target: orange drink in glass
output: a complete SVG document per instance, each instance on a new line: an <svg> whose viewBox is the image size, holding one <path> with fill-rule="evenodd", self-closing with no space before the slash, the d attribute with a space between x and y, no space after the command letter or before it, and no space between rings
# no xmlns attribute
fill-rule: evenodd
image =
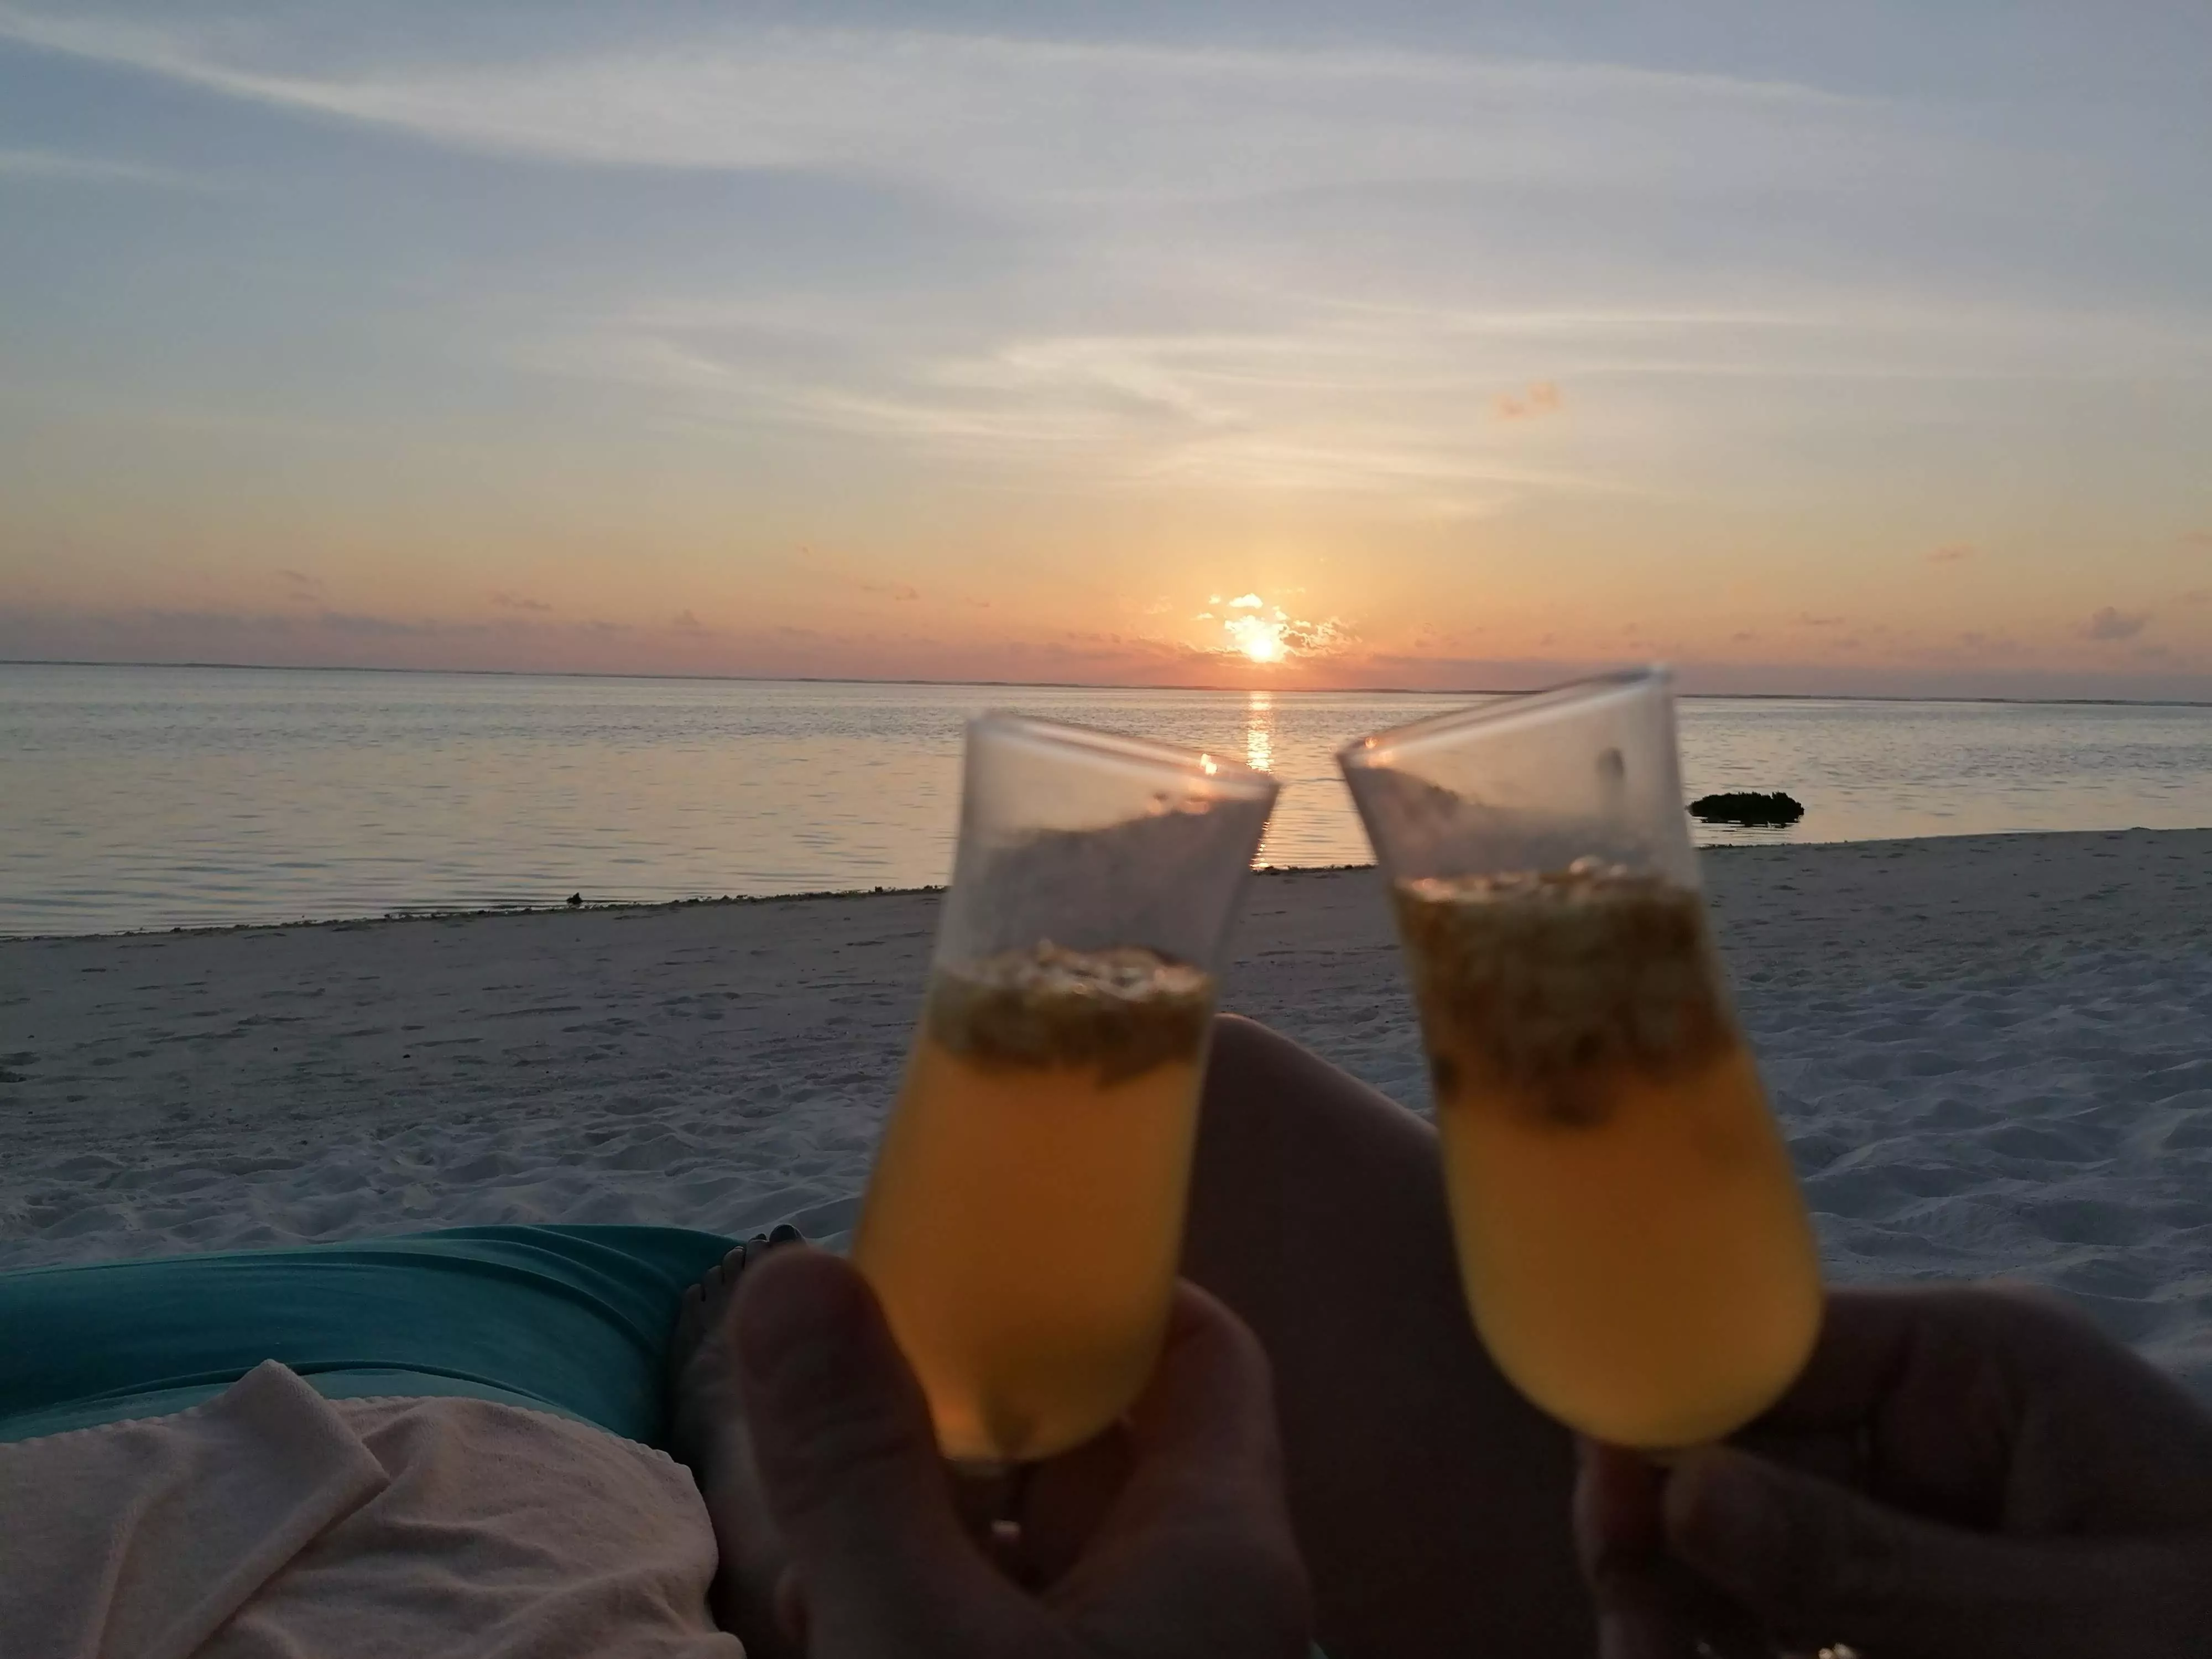
<svg viewBox="0 0 2212 1659"><path fill-rule="evenodd" d="M1145 1384L1158 1355L1176 1277L1200 1084L1228 927L1277 788L1267 775L1215 757L1084 728L996 714L970 726L957 864L908 1066L872 1175L853 1249L930 1401L942 1450L957 1463L985 1468L1044 1457L1091 1438L1121 1416Z"/></svg>
<svg viewBox="0 0 2212 1659"><path fill-rule="evenodd" d="M1340 757L1388 880L1428 1054L1462 1284L1479 1332L1502 1370L1534 1402L1571 1427L1604 1441L1651 1450L1722 1437L1761 1412L1795 1380L1818 1333L1822 1302L1814 1240L1787 1152L1732 1008L1708 927L1679 785L1671 696L1656 669L1607 678L1441 717L1362 740Z"/></svg>

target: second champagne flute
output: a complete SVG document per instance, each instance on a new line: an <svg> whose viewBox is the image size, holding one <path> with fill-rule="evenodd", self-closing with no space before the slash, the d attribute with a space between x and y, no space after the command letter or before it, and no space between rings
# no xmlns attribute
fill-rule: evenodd
<svg viewBox="0 0 2212 1659"><path fill-rule="evenodd" d="M1048 1456L1091 1438L1118 1419L1145 1385L1160 1350L1179 1257L1199 1093L1229 926L1278 787L1262 772L1151 741L1008 714L989 714L969 727L959 842L920 1026L868 1188L853 1249L929 1400L942 1451L957 1463L981 1470Z"/></svg>
<svg viewBox="0 0 2212 1659"><path fill-rule="evenodd" d="M1429 1055L1462 1279L1478 1329L1501 1370L1534 1402L1582 1432L1623 1445L1662 1450L1721 1437L1772 1403L1805 1362L1823 1306L1812 1237L1785 1148L1730 1005L1706 922L1678 778L1672 699L1662 671L1612 676L1421 722L1353 744L1339 757L1390 887Z"/></svg>

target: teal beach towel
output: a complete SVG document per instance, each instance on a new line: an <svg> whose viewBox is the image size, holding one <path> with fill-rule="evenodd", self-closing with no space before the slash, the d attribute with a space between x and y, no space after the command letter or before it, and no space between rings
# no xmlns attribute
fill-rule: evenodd
<svg viewBox="0 0 2212 1659"><path fill-rule="evenodd" d="M516 1226L471 1227L407 1237L283 1249L191 1255L29 1269L0 1275L0 1442L179 1410L214 1396L266 1358L282 1361L327 1397L465 1395L562 1413L646 1444L662 1443L664 1372L668 1336L683 1291L732 1249L734 1240L688 1230L648 1226Z"/></svg>

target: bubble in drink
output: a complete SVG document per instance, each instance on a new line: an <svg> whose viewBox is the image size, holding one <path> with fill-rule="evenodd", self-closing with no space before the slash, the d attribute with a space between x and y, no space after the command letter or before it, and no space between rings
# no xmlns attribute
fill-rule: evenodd
<svg viewBox="0 0 2212 1659"><path fill-rule="evenodd" d="M1045 945L934 973L905 1079L871 1182L854 1250L930 1401L942 1450L956 1462L999 1463L1045 1457L1088 1439L1115 1420L1139 1393L1159 1353L1178 1261L1204 1053L1216 986L1210 974L1135 947L1085 952Z"/></svg>
<svg viewBox="0 0 2212 1659"><path fill-rule="evenodd" d="M1462 1282L1480 1333L1502 1370L1528 1397L1571 1426L1609 1443L1652 1449L1686 1446L1725 1436L1773 1402L1802 1369L1818 1330L1821 1305L1814 1246L1784 1145L1725 997L1698 893L1668 880L1581 861L1565 872L1401 880L1393 890L1430 1056Z"/></svg>

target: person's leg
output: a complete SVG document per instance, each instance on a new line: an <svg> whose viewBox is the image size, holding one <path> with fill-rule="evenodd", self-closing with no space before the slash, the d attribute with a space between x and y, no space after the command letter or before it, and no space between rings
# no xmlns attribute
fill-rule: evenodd
<svg viewBox="0 0 2212 1659"><path fill-rule="evenodd" d="M1315 1589L1321 1640L1334 1659L1592 1653L1595 1634L1572 1558L1569 1508L1574 1458L1567 1436L1514 1393L1475 1340L1457 1281L1434 1131L1420 1119L1273 1030L1226 1016L1218 1022L1203 1104L1183 1272L1225 1302L1256 1330L1273 1360L1295 1522Z"/></svg>

